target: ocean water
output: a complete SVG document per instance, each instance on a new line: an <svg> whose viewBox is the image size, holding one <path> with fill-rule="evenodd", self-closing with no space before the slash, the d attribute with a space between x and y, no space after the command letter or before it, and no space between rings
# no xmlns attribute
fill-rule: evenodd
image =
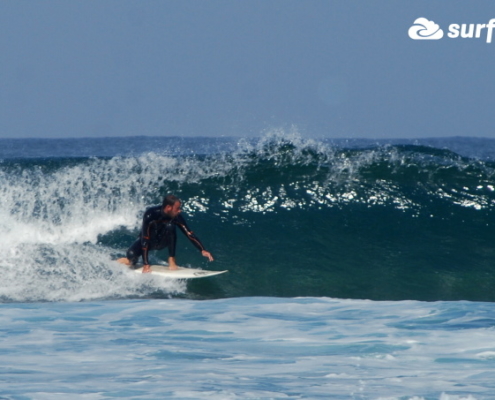
<svg viewBox="0 0 495 400"><path fill-rule="evenodd" d="M0 288L0 399L165 399L289 399L474 400L495 398L494 280L495 139L458 138L384 141L306 139L293 132L280 131L255 139L225 138L178 138L24 139L0 140L0 230L3 243ZM134 274L114 262L137 237L143 209L159 203L166 193L175 193L184 200L184 213L189 224L217 260L209 264L179 233L178 264L206 269L229 270L228 275L191 281L172 281ZM153 262L164 262L167 252L154 252Z"/></svg>

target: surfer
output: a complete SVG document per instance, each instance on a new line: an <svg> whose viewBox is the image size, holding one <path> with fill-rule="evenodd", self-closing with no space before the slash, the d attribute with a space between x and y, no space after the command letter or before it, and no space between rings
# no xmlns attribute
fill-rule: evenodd
<svg viewBox="0 0 495 400"><path fill-rule="evenodd" d="M162 205L148 208L144 214L140 236L127 251L127 257L117 260L120 262L131 266L135 265L141 255L143 260L143 273L147 273L151 272L148 256L150 250L160 250L168 247L169 251L169 255L168 262L170 270L178 270L175 259L176 247L176 226L180 229L198 250L210 261L214 260L210 252L206 250L199 239L188 227L183 217L180 215L182 203L179 198L173 195L167 195L164 199Z"/></svg>

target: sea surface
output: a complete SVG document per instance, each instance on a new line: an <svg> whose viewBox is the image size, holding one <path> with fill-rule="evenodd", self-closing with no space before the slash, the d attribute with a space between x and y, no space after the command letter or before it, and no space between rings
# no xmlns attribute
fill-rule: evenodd
<svg viewBox="0 0 495 400"><path fill-rule="evenodd" d="M495 139L461 137L400 140L334 140L305 138L295 132L275 131L258 138L221 138L137 137L85 139L0 139L0 228L3 252L0 262L0 399L267 399L466 400L495 399ZM183 216L216 260L209 264L179 231L177 261L182 266L230 272L216 277L183 282L134 274L116 262L137 237L144 208L160 203L169 192L183 199ZM165 263L167 251L153 252L153 263Z"/></svg>

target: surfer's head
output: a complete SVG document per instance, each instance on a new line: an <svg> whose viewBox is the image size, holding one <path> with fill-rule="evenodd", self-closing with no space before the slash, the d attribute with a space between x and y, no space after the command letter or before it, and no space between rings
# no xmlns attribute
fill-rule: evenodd
<svg viewBox="0 0 495 400"><path fill-rule="evenodd" d="M165 214L173 218L180 214L181 210L181 202L179 198L177 196L173 195L167 195L164 199L162 205L164 214Z"/></svg>

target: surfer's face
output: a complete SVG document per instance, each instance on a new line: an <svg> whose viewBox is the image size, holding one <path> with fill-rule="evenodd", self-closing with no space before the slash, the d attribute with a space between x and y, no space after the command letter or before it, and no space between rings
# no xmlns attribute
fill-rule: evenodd
<svg viewBox="0 0 495 400"><path fill-rule="evenodd" d="M164 213L170 217L173 218L180 214L181 210L181 203L180 201L176 201L173 206L167 205L164 209Z"/></svg>

